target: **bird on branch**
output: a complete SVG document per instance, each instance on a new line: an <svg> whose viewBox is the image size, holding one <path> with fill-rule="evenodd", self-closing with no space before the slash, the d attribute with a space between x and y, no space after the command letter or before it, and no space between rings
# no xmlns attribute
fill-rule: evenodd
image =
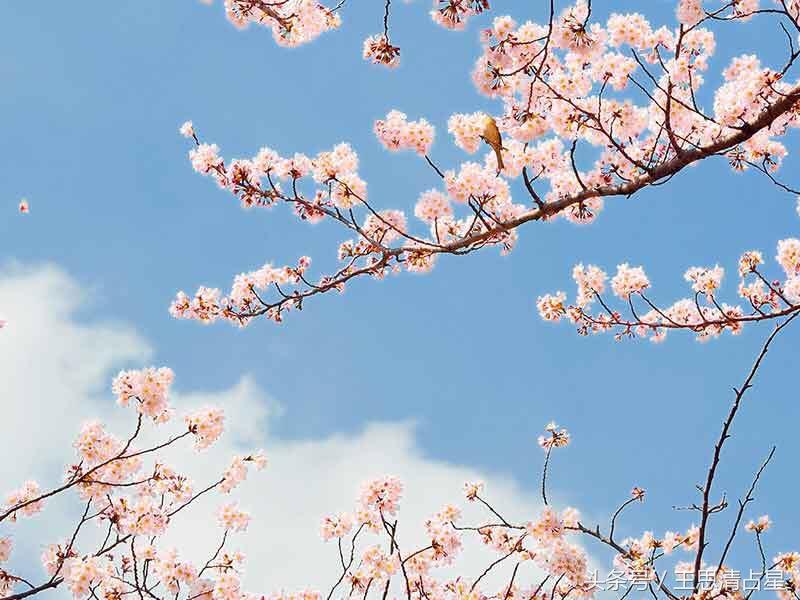
<svg viewBox="0 0 800 600"><path fill-rule="evenodd" d="M497 175L504 169L504 164L502 156L502 138L495 119L489 115L485 115L483 131L480 138L493 149L497 160Z"/></svg>

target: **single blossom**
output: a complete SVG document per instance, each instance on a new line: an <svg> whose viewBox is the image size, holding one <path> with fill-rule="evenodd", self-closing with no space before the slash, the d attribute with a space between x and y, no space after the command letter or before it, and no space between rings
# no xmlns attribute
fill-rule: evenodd
<svg viewBox="0 0 800 600"><path fill-rule="evenodd" d="M553 422L550 422L545 428L545 434L538 437L538 442L539 446L548 451L554 448L564 447L568 445L570 441L570 435L566 429L561 428Z"/></svg>
<svg viewBox="0 0 800 600"><path fill-rule="evenodd" d="M387 36L382 34L366 37L363 47L363 58L375 64L380 64L391 68L398 67L400 58L400 48L391 44Z"/></svg>
<svg viewBox="0 0 800 600"><path fill-rule="evenodd" d="M179 133L184 137L189 138L195 138L195 133L192 121L186 121L181 125L179 129Z"/></svg>
<svg viewBox="0 0 800 600"><path fill-rule="evenodd" d="M222 409L209 407L200 410L185 417L185 421L189 430L195 437L195 449L202 450L207 448L211 445L221 436L224 428L224 413Z"/></svg>
<svg viewBox="0 0 800 600"><path fill-rule="evenodd" d="M750 532L758 533L762 533L769 529L772 525L772 521L770 519L768 515L762 515L756 521L751 520L746 524L745 529Z"/></svg>

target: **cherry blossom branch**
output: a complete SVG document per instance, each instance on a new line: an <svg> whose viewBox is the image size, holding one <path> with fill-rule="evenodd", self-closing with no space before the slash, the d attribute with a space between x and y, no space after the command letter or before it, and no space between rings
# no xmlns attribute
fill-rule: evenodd
<svg viewBox="0 0 800 600"><path fill-rule="evenodd" d="M764 471L772 459L777 448L773 445L766 459L762 463L755 475L753 480L744 498L738 501L738 511L728 539L725 545L719 561L715 577L719 575L723 565L733 543L747 505L754 500L752 495Z"/></svg>
<svg viewBox="0 0 800 600"><path fill-rule="evenodd" d="M120 452L113 457L95 466L77 479L74 479L61 486L44 493L11 506L0 514L0 522L11 516L16 512L36 503L40 502L55 495L67 490L84 481L84 479L100 469L116 461L127 457L122 456L129 449L131 444L138 436L141 430L142 418L141 413L137 419L136 429Z"/></svg>
<svg viewBox="0 0 800 600"><path fill-rule="evenodd" d="M63 485L17 504L10 507L0 514L0 522L17 512L31 505L42 501L76 486L80 484L87 484L110 485L107 483L90 479L92 474L115 462L127 460L156 452L167 447L191 434L191 431L187 431L164 442L150 448L132 453L126 454L133 440L138 436L141 425L141 414L139 418L136 430L124 448L115 456L93 467L85 473ZM151 479L147 479L140 483L145 483Z"/></svg>
<svg viewBox="0 0 800 600"><path fill-rule="evenodd" d="M215 488L229 494L247 475L249 466L263 468L267 462L262 453L237 456L221 478L198 492L194 492L189 479L168 467L154 454L189 436L193 436L196 450L205 449L216 441L222 433L224 418L222 411L209 407L185 416L185 432L136 451L132 446L141 434L145 417L161 424L169 421L173 412L167 398L173 378L172 370L151 368L138 371L122 371L111 386L121 406L134 405L137 413L135 431L124 441L117 440L99 421L86 422L74 445L80 459L79 463L70 467L66 484L42 494L37 483L30 480L9 495L2 513L10 524L43 511L46 499L74 488L85 505L70 535L63 544L51 544L44 549L41 560L50 579L36 587L26 579L0 568L0 600L15 600L66 584L75 599L121 598L129 594L161 600L153 591L162 584L177 600L182 586L193 589L192 596L197 597L196 587L204 585L197 572L189 563L177 563L177 555L155 546L177 514ZM244 531L251 517L232 503L219 508L218 520L224 531L223 542L202 572L228 573L236 571L242 559L240 553L220 555L229 531ZM85 554L77 550L87 522L108 523L103 541L96 552ZM11 537L0 537L0 565L7 561L12 547ZM140 477L145 455L153 459L152 475ZM151 564L156 564L159 580L154 587L148 583ZM23 581L30 589L14 594L13 584ZM139 536L149 540L144 547L135 545ZM238 586L238 581L230 580L229 585ZM198 595L208 594L209 588Z"/></svg>
<svg viewBox="0 0 800 600"><path fill-rule="evenodd" d="M484 52L472 77L484 95L505 100L506 113L496 119L482 113L452 116L447 125L460 147L474 154L491 123L495 157L487 154L486 167L464 162L460 171L443 171L429 159L434 129L425 121L410 121L396 110L375 124L376 135L389 150L415 149L447 186L447 196L434 189L422 195L414 213L433 228L429 237L411 232L401 211L376 209L367 198L366 184L357 174L357 156L345 143L312 159L300 154L285 159L265 147L255 158L224 163L214 146L201 143L189 121L180 130L198 145L191 153L193 167L233 192L245 206L271 206L277 202L289 203L303 221L333 220L358 236L341 244L338 254L348 265L314 281L306 272L311 259L303 257L297 266L256 270L234 284L233 294L223 297L217 289L201 288L193 298L181 292L171 308L173 316L211 321L222 318L243 326L260 315L279 322L288 310L301 308L307 298L336 290L365 275L380 279L399 270L428 271L439 254L465 255L490 245L512 250L522 224L563 216L578 223L595 220L605 197L629 196L647 187L665 184L686 167L713 156L726 155L735 169L758 165L777 184L789 190L772 175L786 149L773 138L800 124L800 85L782 81L800 54L789 37L789 56L782 70L762 69L755 59L739 56L724 73L725 83L717 91L713 116L701 111L695 92L714 46L713 32L700 26L724 20L746 21L751 14L732 1L709 13L683 1L678 11L680 24L676 31L653 30L641 15L612 15L605 26L591 22L592 3L580 0L557 15L555 2L550 0L547 24L518 26L510 17L498 17L484 36ZM384 0L384 33L365 41L365 58L392 66L400 52L388 43L391 0ZM488 8L482 0L442 0L432 15L448 27ZM508 181L487 175L495 168L510 180L521 175L534 207L511 203ZM579 140L605 150L592 171L581 173L576 160ZM609 92L623 90L630 80L648 98L649 108L618 100ZM473 214L459 221L449 204L451 199L464 204ZM324 187L307 196L298 187L311 179ZM550 182L550 193L535 190L533 182L541 176ZM743 88L754 100L742 108L735 103ZM784 4L775 14L797 21L791 9ZM641 68L652 87L648 89L632 75ZM533 140L550 130L557 138L532 145ZM627 43L632 58L612 50ZM363 224L359 224L356 208L369 212ZM289 182L291 193L282 190L275 178ZM500 130L513 139L504 144ZM580 60L568 65L568 55ZM655 74L646 63L663 72ZM595 83L600 92L590 94ZM564 153L562 139L570 145Z"/></svg>
<svg viewBox="0 0 800 600"><path fill-rule="evenodd" d="M775 327L737 394L715 450L700 512L706 516L700 528L691 528L686 535L668 535L661 541L646 533L642 539L614 540L616 520L631 502L644 500L644 491L639 488L612 514L609 537L582 524L576 509L568 508L560 512L546 504L537 519L519 525L504 516L482 495L482 483L465 484L465 499L481 504L496 522L475 526L459 525L460 509L448 504L424 523L430 542L404 555L398 539L398 505L403 489L397 478L385 477L367 483L361 490L355 518L345 513L323 520L323 539L336 539L341 573L327 596L329 600L346 579L350 582L349 597L388 596L393 578L401 576L407 600L442 600L440 584L429 574L432 569L451 564L462 547L462 536L474 536L497 553L474 579L457 579L447 584L481 596L511 599L520 564L534 557L547 574L532 597L538 597L541 590L552 599L591 595L594 589L584 550L568 541L567 535L575 532L592 537L617 552L615 562L631 572L643 568L649 575L648 591L656 599L656 589L672 600L679 600L654 565L674 548L696 549L698 555L706 546L704 528L708 516L719 511L710 501L710 492L733 420L774 337L796 317L792 314ZM239 593L239 553L223 552L231 532L244 530L250 517L232 505L222 506L218 516L223 529L222 540L200 571L177 561L176 555L153 548L162 530L156 531L141 523L154 522L163 509L164 525L195 500L216 488L225 492L243 478L247 463L258 460L252 455L236 458L223 477L198 492L184 494L180 478L159 466L152 477L143 480L135 497L154 495L158 500L142 513L125 498L112 499L111 493L119 486L103 487L99 498L109 501L105 506L92 509L94 496L89 497L70 541L53 554L50 587L29 585L30 590L2 598L6 600L67 583L76 599L99 599L113 589L122 597L135 593L141 600L185 595L184 600L208 599L211 588ZM97 554L81 557L73 549L83 524L94 519L107 519L118 531L115 541L110 542L111 526ZM99 459L93 454L95 447L117 448L100 427L86 427L76 446L88 464ZM218 414L204 410L186 420L189 428L203 446L209 436L218 437ZM569 444L570 434L551 422L537 442L547 455ZM743 500L717 570L718 576L757 483L774 453L774 449L761 466ZM489 574L514 557L508 584L492 597L480 589ZM388 551L370 545L356 561L357 541L366 530L386 537ZM764 516L746 527L755 532L762 555L760 535L770 524ZM141 404L159 416L165 406L152 396ZM121 561L114 572L104 572L100 567L117 559L110 551L121 548ZM343 539L351 533L349 559L344 558ZM792 555L779 555L775 564L792 564ZM320 594L303 591L305 600L317 600ZM136 545L136 537L149 537L148 545ZM123 375L122 380L141 381L141 376ZM0 561L4 542L0 538ZM285 600L300 600L290 594ZM215 579L204 579L207 572ZM89 569L87 577L79 574ZM626 595L634 588L630 583Z"/></svg>
<svg viewBox="0 0 800 600"><path fill-rule="evenodd" d="M56 580L47 582L24 592L9 595L4 597L0 600L21 600L56 587L64 580L58 577Z"/></svg>
<svg viewBox="0 0 800 600"><path fill-rule="evenodd" d="M715 337L726 331L736 334L748 323L777 320L800 313L800 240L791 238L779 241L776 259L785 273L785 281L770 281L761 273L759 266L764 262L761 253L756 251L744 252L739 261L739 295L751 305L748 313L742 307L720 304L717 298L725 270L718 265L712 268L694 267L687 270L684 277L692 286L694 297L679 300L669 307L659 307L644 293L652 285L641 267L631 267L626 263L619 265L616 274L611 281L611 287L615 295L626 303L631 316L626 318L618 311L612 309L602 295L606 288L608 277L605 272L593 265L577 265L572 272L578 288L575 304L565 306L566 294L560 292L539 297L536 305L543 320L556 321L566 318L576 324L580 335L616 330L616 338L651 335L651 341L662 341L668 330L687 330L696 333L700 340ZM634 304L634 297L643 300L651 310L646 315L640 315ZM595 313L590 310L596 300L603 311ZM751 283L746 282L751 275L757 280ZM702 296L707 300L706 304L699 303Z"/></svg>
<svg viewBox="0 0 800 600"><path fill-rule="evenodd" d="M173 307L173 314L180 316L198 315L202 319L229 318L243 324L252 318L264 315L280 320L284 311L294 307L300 308L305 299L333 290L340 290L350 280L366 275L382 277L390 270L407 265L427 264L438 254L468 254L486 245L502 243L513 230L528 222L546 220L570 207L608 196L628 196L645 187L675 174L690 164L733 148L769 126L779 117L794 107L800 97L799 86L763 112L753 123L743 126L740 130L705 147L687 150L681 155L650 169L648 173L626 182L608 185L598 185L541 205L514 218L503 220L492 215L493 223L484 222L479 230L447 242L427 241L406 232L405 228L392 224L387 227L385 219L348 185L336 180L344 192L368 208L381 226L384 238L387 230L409 241L410 245L391 247L376 243L374 238L327 206L309 202L298 195L290 197L280 193L274 185L267 191L261 191L246 180L239 179L245 198L256 196L263 202L270 203L279 198L288 203L297 204L305 210L313 210L330 217L356 232L364 243L364 249L355 251L354 258L367 259L366 264L359 268L347 268L321 280L312 286L287 294L274 301L258 300L259 309L238 310L232 305L220 304L216 296L195 298L196 304L209 306L209 310L192 310L190 298L182 296ZM222 165L216 165L214 169L226 176L230 175ZM755 317L742 320L760 320ZM630 325L620 321L618 325Z"/></svg>
<svg viewBox="0 0 800 600"><path fill-rule="evenodd" d="M707 475L705 484L702 488L702 495L703 499L700 525L698 535L698 547L694 562L694 569L693 590L698 590L700 571L704 552L706 548L706 530L710 514L710 495L719 464L723 446L729 437L729 430L740 408L746 392L752 387L752 383L759 368L769 349L772 342L779 333L794 320L798 313L794 313L776 326L767 338L740 388L734 388L735 398L723 425L720 435L715 445L712 460Z"/></svg>
<svg viewBox="0 0 800 600"><path fill-rule="evenodd" d="M611 519L609 530L609 539L614 540L614 533L617 519L626 507L635 502L642 502L644 499L644 491L639 488L634 488L633 490L632 497L623 502L620 506L614 513Z"/></svg>

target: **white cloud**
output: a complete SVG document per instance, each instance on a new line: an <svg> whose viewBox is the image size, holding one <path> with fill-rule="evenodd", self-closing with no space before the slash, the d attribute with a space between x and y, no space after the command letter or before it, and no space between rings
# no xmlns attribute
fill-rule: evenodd
<svg viewBox="0 0 800 600"><path fill-rule="evenodd" d="M36 457L35 464L26 464L25 460L4 461L4 482L32 475L41 476L44 470L58 464L57 448L69 449L78 426L89 415L97 413L102 403L109 404L109 370L122 364L147 361L151 353L150 346L129 327L116 323L79 319L77 313L90 314L91 298L76 281L55 266L49 265L32 268L13 264L0 269L0 316L9 322L0 332L0 379L3 391L2 440L13 439L13 451L20 457ZM45 446L55 450L50 454L41 454Z"/></svg>
<svg viewBox="0 0 800 600"><path fill-rule="evenodd" d="M405 548L424 543L423 521L447 502L460 504L463 481L485 480L490 498L512 518L523 521L533 518L541 505L537 498L523 492L513 480L433 459L419 449L413 423L371 423L358 433L305 440L282 440L268 436L270 421L282 412L279 404L260 389L252 377L245 375L231 388L221 392L175 394L179 410L208 403L225 407L228 426L225 436L211 451L197 455L187 449L172 454L168 459L181 469L189 460L198 488L220 474L233 454L265 446L271 463L265 472L253 472L235 496L254 517L247 533L234 535L232 547L241 549L249 557L245 585L253 593L310 586L326 589L336 577L336 545L323 543L318 535L321 518L326 514L352 510L361 482L388 473L402 478L406 485L397 537ZM0 271L0 309L10 324L0 334L0 375L5 393L1 438L17 458L2 483L12 486L34 473L45 484L58 476L52 465L61 468L81 421L99 416L117 425L129 414L112 403L107 385L115 369L134 360L146 366L151 353L149 345L126 326L78 319L76 314L89 300L75 281L57 268L46 266L33 269L14 267ZM219 533L212 515L217 506L231 499L215 493L200 501L175 521L170 536L187 558L204 559L215 549ZM16 531L18 546L28 558L46 543L58 540L67 533L71 521L64 521L65 504L46 512L37 526L34 522ZM474 577L492 555L482 550L462 563ZM486 516L472 504L465 513L474 524ZM42 575L38 565L26 568L35 577ZM519 580L531 582L531 569ZM289 413L282 418L299 419L302 415ZM120 436L128 432L129 425L119 431ZM46 540L33 537L46 532Z"/></svg>
<svg viewBox="0 0 800 600"><path fill-rule="evenodd" d="M434 460L423 455L418 446L413 425L409 423L372 423L353 436L336 435L317 440L287 441L267 440L266 449L271 463L266 471L252 475L239 492L240 506L251 512L254 518L246 534L238 534L234 541L248 557L249 568L245 582L252 591L329 586L338 576L336 544L322 542L319 533L321 518L327 514L353 510L360 485L364 480L388 474L398 476L406 485L401 507L398 537L402 548L415 549L427 544L423 522L448 502L465 507L466 522L474 524L497 520L478 507L463 500L461 492L464 481L484 480L487 484L487 492L499 509L512 518L523 522L534 517L540 505L539 501L523 493L513 481L483 473L471 468ZM181 539L192 538L192 548L213 548L217 533L211 527L199 531L194 521L176 524L174 533ZM467 553L459 564L476 577L497 555L481 548L476 552ZM224 454L237 451L235 426L224 444ZM212 513L210 503L195 512L210 520ZM214 454L218 455L223 448L216 448ZM367 536L374 544L378 538ZM531 577L532 569L522 580Z"/></svg>

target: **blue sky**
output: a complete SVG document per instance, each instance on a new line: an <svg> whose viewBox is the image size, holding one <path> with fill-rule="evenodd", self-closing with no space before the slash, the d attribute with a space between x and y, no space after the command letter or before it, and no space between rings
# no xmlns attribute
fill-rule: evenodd
<svg viewBox="0 0 800 600"><path fill-rule="evenodd" d="M177 127L190 118L204 139L220 144L224 156L250 156L265 144L283 153L314 153L348 140L359 153L371 196L381 207L411 209L419 193L438 184L434 173L414 155L385 153L372 134L372 123L394 107L438 126L433 156L446 167L466 158L448 139L445 122L450 113L498 109L475 92L467 74L479 52L476 21L466 33L445 33L427 18L428 1L395 5L392 39L402 48L402 66L394 72L369 66L359 56L362 38L379 30L382 5L352 1L341 29L295 51L278 48L263 28L239 32L224 20L221 7L192 2L54 3L5 3L0 9L0 74L5 92L0 98L0 202L0 245L4 259L28 264L55 263L96 294L83 316L130 322L156 349L155 363L172 365L182 389L224 389L247 372L286 408L270 434L289 440L359 432L369 421L417 422L420 445L429 456L510 475L532 490L537 486L541 457L534 438L551 418L572 430L575 444L556 458L553 482L568 501L600 514L614 509L636 483L650 492L647 507L631 515L624 533L638 533L637 527L683 528L691 519L670 507L693 502L731 396L767 332L764 327L702 345L685 335L672 335L664 345L578 337L568 325L543 324L535 314L535 296L558 289L574 293L569 271L576 261L592 262L611 270L621 261L644 265L654 285L653 296L667 304L687 291L681 275L688 266L722 264L728 272L725 288L735 301L735 263L740 252L756 247L772 259L776 240L798 234L793 197L780 194L755 174L733 174L722 159L688 169L669 184L626 199L609 199L598 223L582 228L562 222L524 227L517 250L505 258L492 249L470 257L441 259L433 274L354 283L343 296L316 299L280 326L257 322L246 330L171 320L166 309L175 292L204 284L227 288L234 274L271 261L283 265L306 253L328 265L342 234L334 225L300 225L284 210L242 212L233 198L192 172ZM790 331L776 344L747 403L726 453L720 488L738 497L773 441L778 444L778 456L764 479L756 512L769 512L779 526L769 540L770 551L788 548L794 519L791 481L800 443L794 434L799 413L793 383L800 331ZM718 34L719 49L708 73L712 85L731 56L769 45L765 55L778 62L783 41L767 20L746 26L728 26ZM673 24L673 3L649 2L646 14L654 25ZM494 13L543 19L512 0L496 0ZM33 210L27 219L16 215L16 203L25 195ZM614 11L630 10L641 2L613 2ZM611 2L595 2L597 15L610 13ZM798 169L796 157L789 155L783 173Z"/></svg>

